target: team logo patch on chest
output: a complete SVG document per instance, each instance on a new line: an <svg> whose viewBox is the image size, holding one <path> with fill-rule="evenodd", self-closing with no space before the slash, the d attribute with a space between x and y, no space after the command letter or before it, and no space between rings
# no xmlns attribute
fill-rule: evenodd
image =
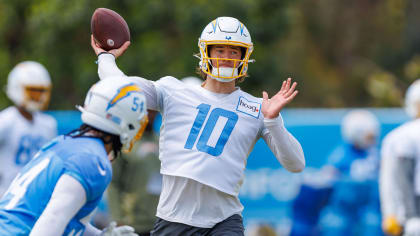
<svg viewBox="0 0 420 236"><path fill-rule="evenodd" d="M251 116L257 118L258 120L260 112L261 108L261 103L257 102L250 101L243 97L239 97L239 100L237 105L236 110Z"/></svg>

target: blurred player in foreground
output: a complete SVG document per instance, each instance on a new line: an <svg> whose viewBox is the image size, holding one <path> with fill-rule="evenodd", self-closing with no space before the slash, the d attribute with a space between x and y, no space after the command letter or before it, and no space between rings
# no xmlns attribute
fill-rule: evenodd
<svg viewBox="0 0 420 236"><path fill-rule="evenodd" d="M50 99L51 81L48 71L39 63L32 61L25 61L15 66L9 74L6 90L7 95L14 105L7 108L0 112L0 197L1 197L20 170L24 165L28 163L35 154L45 143L49 141L57 135L57 127L56 120L49 115L39 112L47 108Z"/></svg>
<svg viewBox="0 0 420 236"><path fill-rule="evenodd" d="M118 156L121 150L129 151L136 140L140 138L147 123L145 104L145 99L139 87L122 78L116 78L108 80L103 80L93 86L89 91L85 100L84 107L78 107L82 114L81 118L83 123L80 128L66 135L58 137L43 147L29 163L22 169L0 201L0 235L29 235L33 236L66 235L81 235L134 236L134 229L128 226L116 227L114 222L102 232L88 223L91 215L101 198L104 191L111 180L112 172L110 160Z"/></svg>
<svg viewBox="0 0 420 236"><path fill-rule="evenodd" d="M341 123L341 131L344 142L334 149L328 160L327 164L319 171L314 173L305 173L300 191L293 204L293 225L291 235L296 236L335 235L368 235L373 232L368 222L364 217L369 213L376 210L372 215L377 215L376 231L380 232L378 195L377 188L377 177L379 161L378 150L376 146L379 133L379 123L374 115L367 110L355 109L346 114Z"/></svg>
<svg viewBox="0 0 420 236"><path fill-rule="evenodd" d="M296 82L292 83L290 78L282 83L280 91L269 99L268 94L263 91L263 98L253 97L236 86L236 81L247 76L248 65L253 48L251 37L246 27L234 17L219 17L205 27L199 40L200 58L200 71L204 81L202 85L188 85L171 76L164 77L155 82L138 77L129 77L131 81L140 84L146 96L148 109L160 111L162 115L162 125L160 133L159 154L163 183L157 213L158 218L151 235L244 235L244 229L241 214L243 207L238 198L239 191L243 181L247 158L257 140L262 137L271 149L281 164L288 170L294 172L301 172L306 164L300 143L285 129L280 112L297 95ZM116 65L115 58L123 54L129 45L128 41L120 48L107 53L97 45L92 37L91 44L98 57L99 74L101 79L117 75L124 75Z"/></svg>
<svg viewBox="0 0 420 236"><path fill-rule="evenodd" d="M389 133L384 139L381 153L382 159L380 173L380 185L381 207L383 219L382 226L384 232L390 235L398 235L415 236L420 235L420 160L420 80L416 80L407 90L405 100L405 107L408 114L412 119Z"/></svg>

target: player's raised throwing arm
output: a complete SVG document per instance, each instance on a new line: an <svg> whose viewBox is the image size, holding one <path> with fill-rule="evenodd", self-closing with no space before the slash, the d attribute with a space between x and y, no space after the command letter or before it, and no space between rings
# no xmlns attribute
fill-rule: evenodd
<svg viewBox="0 0 420 236"><path fill-rule="evenodd" d="M287 104L294 99L298 92L296 89L297 83L295 82L291 85L291 78L288 78L288 80L284 81L280 91L269 100L268 95L264 90L263 95L262 112L264 116L264 121L265 129L262 134L263 138L282 165L288 170L292 172L299 172L303 170L305 166L305 160L303 151L299 142L288 132L284 126L282 118L280 114L281 109Z"/></svg>
<svg viewBox="0 0 420 236"><path fill-rule="evenodd" d="M91 37L91 46L95 53L98 57L98 73L100 80L104 79L119 76L126 76L118 67L116 64L115 59L122 55L127 49L130 44L129 40L119 48L106 51L98 46L95 42L92 35ZM131 77L126 77L138 85L142 89L147 101L147 108L153 110L159 110L157 102L157 95L155 87L153 82L140 77L134 76L129 76Z"/></svg>
<svg viewBox="0 0 420 236"><path fill-rule="evenodd" d="M117 49L113 49L109 51L106 51L99 46L95 41L93 37L93 35L91 35L91 46L97 56L98 56L98 72L100 79L103 79L107 77L116 76L125 76L125 75L117 66L115 62L115 59L122 55L128 48L129 44L130 45L129 41L125 42L121 48ZM99 56L103 54L108 54L107 57L113 56L113 58L111 59L104 57L99 57Z"/></svg>

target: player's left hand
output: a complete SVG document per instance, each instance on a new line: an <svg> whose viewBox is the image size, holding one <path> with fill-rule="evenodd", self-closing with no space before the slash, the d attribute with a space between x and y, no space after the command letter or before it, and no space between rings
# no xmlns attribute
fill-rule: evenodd
<svg viewBox="0 0 420 236"><path fill-rule="evenodd" d="M112 222L111 222L109 226L104 229L100 235L103 236L137 236L139 235L134 232L134 228L126 225L117 227L117 223L114 221Z"/></svg>
<svg viewBox="0 0 420 236"><path fill-rule="evenodd" d="M298 91L294 89L296 88L297 84L296 82L291 83L291 78L289 78L283 82L282 86L279 92L270 99L269 99L268 95L266 91L263 91L263 95L262 112L265 118L272 119L277 117L283 107L294 99L294 98L298 93Z"/></svg>

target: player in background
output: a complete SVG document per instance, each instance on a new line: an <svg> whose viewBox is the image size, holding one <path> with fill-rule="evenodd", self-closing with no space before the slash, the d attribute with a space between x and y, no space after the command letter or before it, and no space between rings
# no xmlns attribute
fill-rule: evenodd
<svg viewBox="0 0 420 236"><path fill-rule="evenodd" d="M148 109L159 111L162 115L162 124L160 132L159 155L163 180L162 190L157 210L158 219L151 234L156 235L243 235L244 231L241 214L243 207L238 198L239 191L243 181L247 158L257 140L262 137L271 149L280 163L290 172L301 172L305 165L304 155L300 144L285 128L280 112L296 95L296 82L292 83L290 78L283 82L280 91L269 99L268 94L263 91L263 98L254 97L238 88L235 83L247 76L248 65L253 48L250 34L245 26L235 18L227 17L219 17L208 24L204 29L199 39L200 61L200 71L204 81L201 86L188 85L171 76L164 77L155 82L139 77L129 77L129 80L139 84L144 89ZM115 59L124 53L130 42L127 42L120 48L106 52L97 45L92 37L91 44L98 57L98 72L102 80L115 75L124 76L123 72L116 66Z"/></svg>
<svg viewBox="0 0 420 236"><path fill-rule="evenodd" d="M49 73L40 63L32 61L25 61L16 65L9 74L6 89L7 95L14 105L7 108L0 112L0 197L5 192L12 181L22 167L29 162L36 152L48 141L49 141L57 135L57 127L56 120L51 116L40 112L47 108L50 99L51 81Z"/></svg>
<svg viewBox="0 0 420 236"><path fill-rule="evenodd" d="M348 112L344 117L341 124L341 132L344 142L340 144L334 150L327 160L327 164L315 173L304 173L300 191L293 204L293 224L291 236L338 235L375 235L380 231L379 208L377 182L379 163L378 150L376 146L379 135L379 123L374 115L367 110L358 109ZM374 225L364 217L369 214L378 218Z"/></svg>
<svg viewBox="0 0 420 236"><path fill-rule="evenodd" d="M357 109L349 112L343 119L341 127L343 136L345 143L336 148L330 156L328 160L327 166L333 174L333 191L329 200L328 204L321 213L321 217L320 221L321 229L323 235L382 235L380 220L378 180L379 168L379 161L378 140L380 133L380 125L375 115L367 110L361 109Z"/></svg>
<svg viewBox="0 0 420 236"><path fill-rule="evenodd" d="M380 194L382 217L382 225L383 231L389 235L400 235L403 233L408 236L420 235L420 161L419 163L420 154L420 80L418 79L410 85L406 93L405 100L405 106L407 114L413 119L393 130L384 138L381 151L380 186Z"/></svg>
<svg viewBox="0 0 420 236"><path fill-rule="evenodd" d="M134 142L141 137L147 122L145 98L139 87L122 78L102 80L91 87L85 99L84 107L78 107L82 114L81 118L83 122L80 128L65 135L59 136L44 146L36 155L21 171L14 180L0 202L0 236L16 236L25 235L36 236L77 235L134 236L134 229L128 226L116 227L115 221L103 231L98 230L88 223L92 213L97 205L112 177L111 160L119 155L120 151L130 151Z"/></svg>

